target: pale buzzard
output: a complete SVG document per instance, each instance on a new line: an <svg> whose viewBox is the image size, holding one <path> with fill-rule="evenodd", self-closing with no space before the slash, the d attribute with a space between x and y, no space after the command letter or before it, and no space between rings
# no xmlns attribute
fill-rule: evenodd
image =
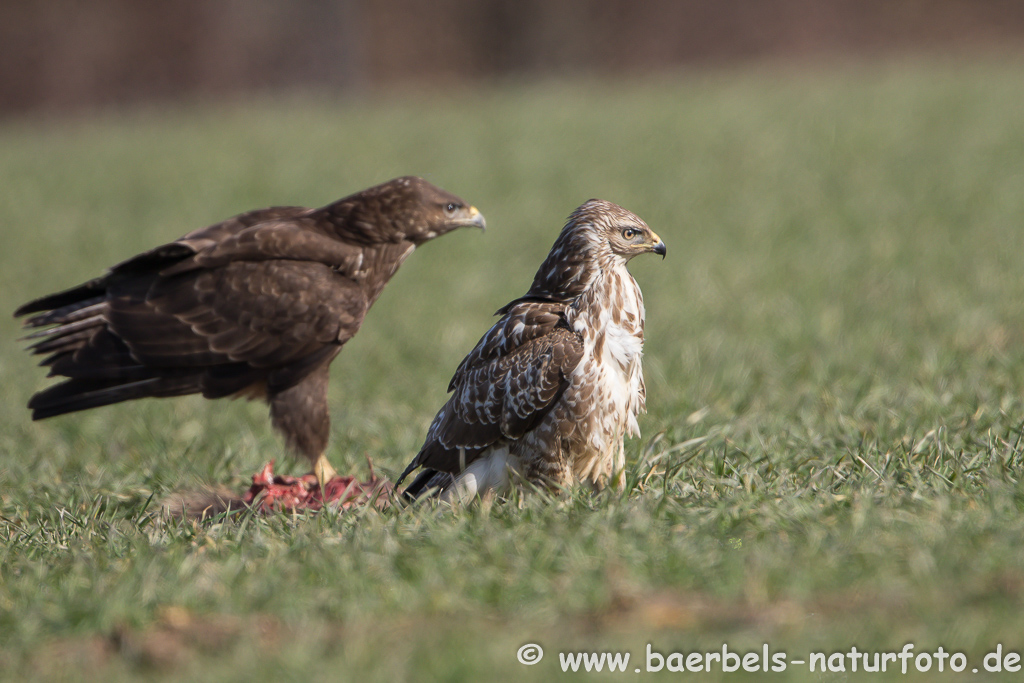
<svg viewBox="0 0 1024 683"><path fill-rule="evenodd" d="M425 469L405 491L410 498L434 489L446 500L463 500L508 488L511 472L534 484L554 489L580 482L600 489L610 483L623 486L624 436L639 434L636 416L645 409L645 389L641 366L645 313L641 290L625 266L632 257L648 251L665 256L666 245L640 218L614 204L594 198L574 211L537 273L529 292L497 311L502 316L458 367L448 389L453 395L433 420L424 445L399 479L399 483L418 466Z"/></svg>

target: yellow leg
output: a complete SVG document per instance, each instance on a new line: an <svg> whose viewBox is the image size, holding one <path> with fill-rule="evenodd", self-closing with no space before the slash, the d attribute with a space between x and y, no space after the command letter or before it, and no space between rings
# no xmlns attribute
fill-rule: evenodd
<svg viewBox="0 0 1024 683"><path fill-rule="evenodd" d="M329 481L337 475L336 471L329 462L324 454L321 454L314 463L313 471L321 488Z"/></svg>

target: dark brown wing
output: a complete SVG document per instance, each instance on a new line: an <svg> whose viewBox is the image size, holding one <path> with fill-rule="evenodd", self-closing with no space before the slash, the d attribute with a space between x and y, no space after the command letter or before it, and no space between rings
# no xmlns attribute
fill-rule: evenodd
<svg viewBox="0 0 1024 683"><path fill-rule="evenodd" d="M354 281L319 263L296 261L244 261L169 277L159 276L143 292L141 287L112 288L109 299L108 323L110 331L124 341L134 358L149 367L174 368L245 365L252 377L266 377L268 392L275 393L295 383L303 376L302 369L292 367L328 347L337 347L356 334L368 307L361 288ZM214 369L204 375L202 389L205 396L212 398L242 390Z"/></svg>
<svg viewBox="0 0 1024 683"><path fill-rule="evenodd" d="M169 396L200 392L209 397L229 395L263 382L269 391L287 389L336 353L339 346L356 332L369 305L363 290L346 273L360 266L360 249L325 237L308 218L307 208L287 207L250 212L196 232L115 266L107 275L73 289L28 303L15 314L38 313L26 321L27 327L52 327L32 335L43 338L32 347L34 353L48 355L41 363L69 380L37 394L30 403L35 419L146 396Z"/></svg>
<svg viewBox="0 0 1024 683"><path fill-rule="evenodd" d="M72 288L33 300L19 307L14 313L15 317L38 313L24 323L28 327L41 327L59 323L83 308L82 303L104 295L111 281L134 274L149 273L178 263L215 244L221 240L264 221L284 220L298 216L309 210L302 207L276 207L247 212L224 221L190 233L178 240L139 254L110 268L107 274Z"/></svg>
<svg viewBox="0 0 1024 683"><path fill-rule="evenodd" d="M339 272L350 274L361 266L363 252L359 247L342 242L318 230L318 222L309 210L303 210L288 220L272 220L245 227L214 240L202 233L186 236L174 244L192 248L192 254L162 269L161 273L168 276L203 268L214 268L238 261L262 261L280 259L314 262L330 266Z"/></svg>
<svg viewBox="0 0 1024 683"><path fill-rule="evenodd" d="M536 425L566 388L569 375L582 358L582 339L566 324L564 304L544 302L521 302L508 309L505 314L484 336L458 368L449 386L452 396L433 421L423 447L402 476L421 466L445 472L456 472L477 457L482 450L502 439L517 440Z"/></svg>
<svg viewBox="0 0 1024 683"><path fill-rule="evenodd" d="M36 299L21 306L14 313L15 317L44 312L26 321L27 327L39 327L58 323L71 312L69 308L78 309L83 301L103 296L111 283L131 276L167 270L169 274L224 264L233 260L264 260L275 258L317 261L347 274L361 262L361 251L359 247L333 239L324 232L324 218L316 211L302 207L272 207L247 212L210 226L194 231L175 241L142 253L112 267L106 275L70 289Z"/></svg>

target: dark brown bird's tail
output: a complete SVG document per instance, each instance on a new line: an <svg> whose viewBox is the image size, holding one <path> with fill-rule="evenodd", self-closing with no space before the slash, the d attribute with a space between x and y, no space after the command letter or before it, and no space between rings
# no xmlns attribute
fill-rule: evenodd
<svg viewBox="0 0 1024 683"><path fill-rule="evenodd" d="M97 285L97 280L78 287L46 296L27 303L14 312L15 317L35 313L23 323L25 328L37 330L25 336L24 340L38 340L27 349L34 355L46 355L39 365L53 367L87 345L92 338L107 325L102 315L107 306L105 299L105 288ZM50 374L63 374L58 370L53 370Z"/></svg>
<svg viewBox="0 0 1024 683"><path fill-rule="evenodd" d="M23 305L15 313L15 317L35 313L24 322L25 327L36 330L24 338L36 341L28 349L33 355L44 355L39 365L50 368L49 376L63 376L69 379L35 394L28 405L35 420L139 398L154 396L175 396L198 391L198 379L191 373L170 377L143 366L131 354L126 344L108 330L104 314L107 309L105 286L102 280L94 280L69 290L46 296Z"/></svg>
<svg viewBox="0 0 1024 683"><path fill-rule="evenodd" d="M57 321L91 303L97 303L101 301L106 291L106 278L98 278L69 289L48 295L28 302L19 307L14 313L15 318L34 313L44 312L40 315L34 316L25 322L25 327L38 327L56 323Z"/></svg>
<svg viewBox="0 0 1024 683"><path fill-rule="evenodd" d="M32 420L39 420L63 414L112 404L134 399L155 396L154 390L164 381L158 377L139 381L123 383L118 380L97 380L71 379L34 394L28 405L32 412Z"/></svg>

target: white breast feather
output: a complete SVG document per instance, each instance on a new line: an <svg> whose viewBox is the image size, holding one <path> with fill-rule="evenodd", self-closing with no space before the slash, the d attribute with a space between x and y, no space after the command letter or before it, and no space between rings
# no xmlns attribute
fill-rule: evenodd
<svg viewBox="0 0 1024 683"><path fill-rule="evenodd" d="M595 476L623 467L622 439L624 435L639 436L639 428L636 417L641 408L640 393L642 381L642 325L644 310L639 288L628 273L616 273L625 285L616 299L621 308L618 316L613 316L608 297L604 296L601 304L581 313L573 326L584 335L584 357L573 374L573 385L579 387L590 382L597 383L591 399L595 402L589 423L586 452L576 455L592 461L576 469L580 477ZM600 358L595 357L599 335L605 336Z"/></svg>

